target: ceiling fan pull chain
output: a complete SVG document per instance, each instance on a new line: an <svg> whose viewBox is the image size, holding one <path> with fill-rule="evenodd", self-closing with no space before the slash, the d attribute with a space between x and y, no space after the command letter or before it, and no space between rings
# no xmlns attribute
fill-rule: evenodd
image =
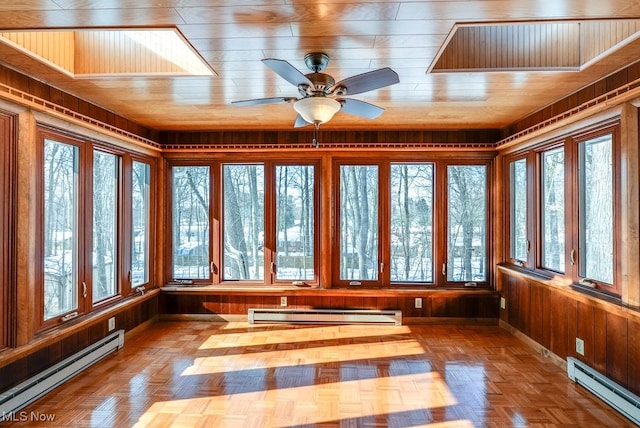
<svg viewBox="0 0 640 428"><path fill-rule="evenodd" d="M315 148L318 148L319 146L319 128L320 122L316 121L314 123L314 134L312 142L312 146Z"/></svg>

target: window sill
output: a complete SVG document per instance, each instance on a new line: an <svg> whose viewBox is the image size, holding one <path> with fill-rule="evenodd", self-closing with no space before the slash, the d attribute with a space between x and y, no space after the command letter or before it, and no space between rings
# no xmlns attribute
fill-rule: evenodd
<svg viewBox="0 0 640 428"><path fill-rule="evenodd" d="M234 294L257 295L280 295L284 293L293 295L351 296L358 295L369 296L390 297L402 295L406 296L432 294L442 295L487 294L499 294L495 290L487 288L455 287L446 288L442 287L388 287L371 287L361 286L322 288L317 286L301 287L290 285L272 286L223 285L201 284L193 285L166 285L160 288L163 293L190 294Z"/></svg>
<svg viewBox="0 0 640 428"><path fill-rule="evenodd" d="M558 277L546 276L509 263L502 263L497 266L499 271L511 276L516 276L535 283L548 286L574 298L578 297L582 300L586 302L610 305L621 310L623 312L630 312L640 316L640 308L627 305L622 301L621 297L613 295L579 284L574 283L562 277Z"/></svg>

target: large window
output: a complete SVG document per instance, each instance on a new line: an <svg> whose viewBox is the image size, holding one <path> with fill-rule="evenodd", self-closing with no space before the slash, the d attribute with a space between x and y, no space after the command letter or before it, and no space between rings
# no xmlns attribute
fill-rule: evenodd
<svg viewBox="0 0 640 428"><path fill-rule="evenodd" d="M511 244L510 249L512 258L521 261L526 261L529 248L529 242L527 236L527 218L528 214L527 205L527 168L526 159L520 159L510 163L510 199L511 203L510 216Z"/></svg>
<svg viewBox="0 0 640 428"><path fill-rule="evenodd" d="M117 229L118 185L118 173L119 169L118 158L114 155L94 150L93 186L93 303L115 295L117 291Z"/></svg>
<svg viewBox="0 0 640 428"><path fill-rule="evenodd" d="M486 234L487 212L487 176L486 165L449 165L447 171L448 197L448 204L447 208L448 218L447 263L445 268L448 281L454 281L481 282L486 280Z"/></svg>
<svg viewBox="0 0 640 428"><path fill-rule="evenodd" d="M404 154L394 153L391 157L371 158L364 161L349 154L335 159L318 154L317 159L301 160L296 157L247 155L241 160L225 154L192 162L184 159L173 160L170 170L172 208L171 212L173 265L167 271L168 279L216 284L233 283L247 285L294 284L300 286L322 283L337 287L380 286L422 286L437 287L489 286L487 267L489 263L487 230L489 193L488 178L491 161L475 155L467 163L453 164L446 158L420 162ZM323 174L319 166L331 161L330 173ZM321 184L319 176L328 180Z"/></svg>
<svg viewBox="0 0 640 428"><path fill-rule="evenodd" d="M314 195L315 183L314 165L277 165L275 170L276 222L275 268L276 280L310 281L315 279L315 220L314 216L315 208L315 199Z"/></svg>
<svg viewBox="0 0 640 428"><path fill-rule="evenodd" d="M173 238L172 279L209 279L210 273L209 238L210 234L209 217L210 168L206 166L179 166L173 168L172 185L173 196L172 201Z"/></svg>
<svg viewBox="0 0 640 428"><path fill-rule="evenodd" d="M616 212L618 182L616 181L617 153L620 143L618 135L619 123L613 122L601 128L581 131L541 144L530 151L527 158L531 160L525 163L523 159L505 158L505 166L510 170L509 191L509 231L510 253L504 255L512 260L527 260L538 273L549 276L563 275L573 283L611 294L621 294L620 278L615 275L616 256L616 237L620 234ZM524 236L532 243L531 248L535 250L525 255ZM526 177L535 177L534 183L526 184ZM526 201L535 201L535 206L528 206ZM526 188L526 194L519 195Z"/></svg>
<svg viewBox="0 0 640 428"><path fill-rule="evenodd" d="M252 285L281 283L317 283L317 246L318 238L317 215L317 168L315 163L266 161L241 163L235 162L209 161L206 165L173 165L171 169L172 179L173 268L170 279L208 283L239 282Z"/></svg>
<svg viewBox="0 0 640 428"><path fill-rule="evenodd" d="M541 267L561 273L565 272L565 224L564 217L565 207L564 148L562 147L546 151L541 154L542 182L541 200L542 246L542 256Z"/></svg>
<svg viewBox="0 0 640 428"><path fill-rule="evenodd" d="M392 163L391 168L391 219L390 223L391 237L391 256L390 273L392 282L418 282L429 283L433 282L433 180L434 168L432 163L417 164L399 163Z"/></svg>
<svg viewBox="0 0 640 428"><path fill-rule="evenodd" d="M385 160L356 165L346 160L336 160L336 227L338 231L338 255L334 255L334 263L339 269L332 280L339 286L377 285L412 286L418 285L459 287L466 286L487 286L487 226L488 192L487 177L488 163L480 162L476 159L473 164L453 165L446 161L425 162Z"/></svg>
<svg viewBox="0 0 640 428"><path fill-rule="evenodd" d="M612 135L608 134L580 142L579 146L579 216L580 276L613 285L614 258L613 231L614 222L613 211L613 196L614 192L613 173L613 154Z"/></svg>
<svg viewBox="0 0 640 428"><path fill-rule="evenodd" d="M264 165L227 164L223 166L224 205L223 234L223 280L260 280L264 279L265 256L264 251L265 229L264 184Z"/></svg>
<svg viewBox="0 0 640 428"><path fill-rule="evenodd" d="M131 252L132 256L131 267L131 287L137 287L149 282L150 272L150 246L151 224L151 196L150 192L151 178L151 168L149 164L138 161L133 161L132 174L132 203L131 207L132 229L131 227L132 245Z"/></svg>
<svg viewBox="0 0 640 428"><path fill-rule="evenodd" d="M378 180L378 167L374 165L341 165L340 171L340 280L366 281L378 279Z"/></svg>
<svg viewBox="0 0 640 428"><path fill-rule="evenodd" d="M151 240L151 162L135 161L129 153L76 136L72 136L40 127L41 145L39 154L42 170L39 186L42 205L42 236L38 236L38 243L42 256L41 290L36 297L42 315L41 328L48 328L103 307L131 294L134 288L150 282Z"/></svg>
<svg viewBox="0 0 640 428"><path fill-rule="evenodd" d="M79 150L76 146L47 139L44 143L44 293L44 321L76 310L78 306L78 235L78 182Z"/></svg>

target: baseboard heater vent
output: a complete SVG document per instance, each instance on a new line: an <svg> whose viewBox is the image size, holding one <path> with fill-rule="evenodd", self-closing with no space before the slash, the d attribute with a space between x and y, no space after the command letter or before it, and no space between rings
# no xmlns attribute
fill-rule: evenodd
<svg viewBox="0 0 640 428"><path fill-rule="evenodd" d="M636 424L640 426L640 397L639 397L626 389L580 361L572 357L567 357L567 373L569 378L587 389L624 415Z"/></svg>
<svg viewBox="0 0 640 428"><path fill-rule="evenodd" d="M0 394L0 415L11 415L25 407L56 387L71 378L109 354L123 347L124 343L124 330L119 330L38 374L5 392Z"/></svg>
<svg viewBox="0 0 640 428"><path fill-rule="evenodd" d="M383 324L402 325L402 312L399 310L358 310L336 309L276 309L250 308L248 311L248 319L250 324L259 323L293 323L316 324L366 324L370 323L379 324Z"/></svg>

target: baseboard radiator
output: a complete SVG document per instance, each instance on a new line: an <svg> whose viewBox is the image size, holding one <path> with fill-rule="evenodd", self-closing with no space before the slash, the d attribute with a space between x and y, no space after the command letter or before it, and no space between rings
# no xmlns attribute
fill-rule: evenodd
<svg viewBox="0 0 640 428"><path fill-rule="evenodd" d="M124 343L124 330L119 330L38 374L5 392L0 394L0 415L9 415L15 413L53 389L113 352L123 347Z"/></svg>
<svg viewBox="0 0 640 428"><path fill-rule="evenodd" d="M626 389L580 361L572 357L567 357L567 373L569 378L587 389L607 403L635 423L640 425L640 397L634 394Z"/></svg>
<svg viewBox="0 0 640 428"><path fill-rule="evenodd" d="M278 309L250 308L248 311L248 319L250 324L259 323L292 323L315 324L366 324L370 323L381 324L402 325L402 312L399 310L374 310L328 309Z"/></svg>

